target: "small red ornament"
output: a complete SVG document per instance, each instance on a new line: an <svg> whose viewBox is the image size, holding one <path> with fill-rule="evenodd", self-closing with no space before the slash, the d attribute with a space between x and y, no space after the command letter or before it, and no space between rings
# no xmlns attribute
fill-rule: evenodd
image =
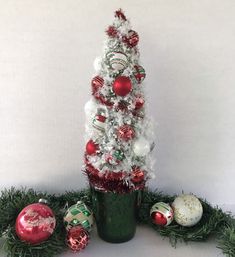
<svg viewBox="0 0 235 257"><path fill-rule="evenodd" d="M73 227L68 231L67 238L67 244L70 249L75 252L78 252L85 248L88 244L89 240L89 235L88 233L82 226L78 225Z"/></svg>
<svg viewBox="0 0 235 257"><path fill-rule="evenodd" d="M113 90L115 94L119 96L123 96L123 97L127 95L132 89L132 84L130 79L129 78L129 77L124 76L120 76L116 78L113 84Z"/></svg>
<svg viewBox="0 0 235 257"><path fill-rule="evenodd" d="M56 220L53 211L45 204L39 203L35 203L27 206L21 211L16 220L15 229L16 233L20 240L33 245L39 244L46 240L50 237L54 230L56 225Z"/></svg>
<svg viewBox="0 0 235 257"><path fill-rule="evenodd" d="M106 32L108 36L113 38L117 37L118 33L117 29L113 26L109 26L107 30L106 31Z"/></svg>
<svg viewBox="0 0 235 257"><path fill-rule="evenodd" d="M135 69L133 75L134 73L134 75L136 79L139 84L145 79L146 75L145 71L143 67L139 65L135 65L134 68Z"/></svg>
<svg viewBox="0 0 235 257"><path fill-rule="evenodd" d="M122 100L117 104L116 109L116 111L120 111L118 110L125 112L129 109L128 108L129 103L123 100Z"/></svg>
<svg viewBox="0 0 235 257"><path fill-rule="evenodd" d="M131 181L134 183L139 183L143 181L144 179L144 171L142 170L138 167L134 167L133 170L131 177Z"/></svg>
<svg viewBox="0 0 235 257"><path fill-rule="evenodd" d="M135 134L135 132L133 128L129 125L124 125L120 127L119 127L118 131L117 134L118 132L118 137L123 140L125 141L129 141L129 140L134 138Z"/></svg>
<svg viewBox="0 0 235 257"><path fill-rule="evenodd" d="M126 17L121 9L120 9L116 11L115 12L115 17L116 17L125 21L127 20Z"/></svg>
<svg viewBox="0 0 235 257"><path fill-rule="evenodd" d="M137 97L136 95L135 102L135 110L138 110L142 108L145 102L143 98L143 96L139 95Z"/></svg>
<svg viewBox="0 0 235 257"><path fill-rule="evenodd" d="M167 224L167 220L165 216L161 213L157 212L153 212L151 215L151 218L153 223L161 226L165 226Z"/></svg>
<svg viewBox="0 0 235 257"><path fill-rule="evenodd" d="M92 80L91 83L92 89L92 93L95 97L99 97L99 91L102 86L103 88L104 82L103 78L99 76L95 76Z"/></svg>
<svg viewBox="0 0 235 257"><path fill-rule="evenodd" d="M130 30L127 35L128 36L124 36L122 39L122 41L128 45L128 46L132 48L133 47L134 47L138 44L139 40L139 36L138 36L137 32L136 32L132 30Z"/></svg>
<svg viewBox="0 0 235 257"><path fill-rule="evenodd" d="M97 154L96 153L99 148L98 144L95 144L93 140L89 140L86 145L86 153L89 155Z"/></svg>

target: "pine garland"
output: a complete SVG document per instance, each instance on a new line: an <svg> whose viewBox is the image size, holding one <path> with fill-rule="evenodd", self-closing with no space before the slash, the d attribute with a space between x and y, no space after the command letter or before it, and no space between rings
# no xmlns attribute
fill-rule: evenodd
<svg viewBox="0 0 235 257"><path fill-rule="evenodd" d="M51 257L66 250L65 238L66 234L63 222L63 216L67 206L74 204L79 200L83 201L92 208L90 190L84 190L67 192L58 196L35 191L31 189L12 189L2 191L0 198L0 236L5 238L4 248L8 257ZM212 206L204 200L200 199L203 206L203 217L199 223L191 228L183 227L173 222L169 227L162 227L152 224L149 215L150 208L155 203L161 201L170 203L174 200L175 196L164 195L160 192L144 191L143 198L139 213L138 219L139 223L146 224L150 226L163 236L168 237L174 247L178 241L205 241L210 235L216 235L218 246L227 257L235 257L235 221L231 214L225 213L220 209ZM53 235L46 241L38 245L30 245L20 241L16 235L14 228L16 219L20 211L26 206L32 203L38 202L39 198L45 198L49 200L50 206L56 215L57 224Z"/></svg>

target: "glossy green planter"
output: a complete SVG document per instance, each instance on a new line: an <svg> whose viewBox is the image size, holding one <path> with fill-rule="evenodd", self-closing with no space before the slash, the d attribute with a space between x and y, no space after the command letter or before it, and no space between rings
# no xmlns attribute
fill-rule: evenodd
<svg viewBox="0 0 235 257"><path fill-rule="evenodd" d="M116 243L120 243L128 241L134 237L136 229L136 216L141 197L141 191L136 191L128 193L122 194L107 192L102 192L91 188L92 196L93 209L96 221L98 234L100 238L107 242Z"/></svg>

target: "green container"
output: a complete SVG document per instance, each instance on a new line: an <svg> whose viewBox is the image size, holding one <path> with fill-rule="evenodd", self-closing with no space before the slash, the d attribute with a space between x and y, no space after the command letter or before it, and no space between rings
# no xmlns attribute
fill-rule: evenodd
<svg viewBox="0 0 235 257"><path fill-rule="evenodd" d="M91 188L92 193L92 197L93 209L96 221L98 234L100 238L107 242L116 243L120 243L128 241L134 237L136 229L136 216L141 197L141 191L135 191L128 193L119 194L119 193L106 192L102 192Z"/></svg>

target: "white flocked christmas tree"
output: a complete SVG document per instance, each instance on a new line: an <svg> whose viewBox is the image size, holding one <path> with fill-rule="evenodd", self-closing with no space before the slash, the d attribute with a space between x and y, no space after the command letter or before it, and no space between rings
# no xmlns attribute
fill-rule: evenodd
<svg viewBox="0 0 235 257"><path fill-rule="evenodd" d="M97 189L108 192L116 192L121 193L141 189L145 186L146 181L153 176L151 152L154 146L152 122L147 116L145 110L146 100L145 102L143 82L146 74L144 68L140 66L138 45L139 37L137 33L131 29L130 23L120 9L115 12L115 16L113 24L106 29L107 38L104 43L103 52L101 56L96 58L94 62L95 73L91 82L92 98L85 104L86 122L86 139L85 162L84 170L88 177L91 185Z"/></svg>

